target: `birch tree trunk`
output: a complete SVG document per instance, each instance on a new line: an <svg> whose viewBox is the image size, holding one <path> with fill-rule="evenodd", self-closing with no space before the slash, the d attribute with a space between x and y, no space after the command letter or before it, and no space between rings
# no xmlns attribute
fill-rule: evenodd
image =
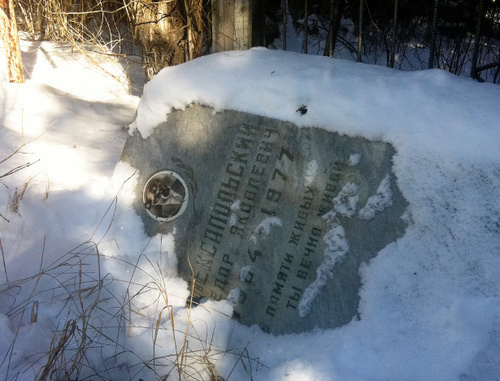
<svg viewBox="0 0 500 381"><path fill-rule="evenodd" d="M14 9L14 4L13 0L0 0L0 32L3 42L7 61L9 80L9 82L20 83L24 83L25 81L21 53L20 49L18 32Z"/></svg>

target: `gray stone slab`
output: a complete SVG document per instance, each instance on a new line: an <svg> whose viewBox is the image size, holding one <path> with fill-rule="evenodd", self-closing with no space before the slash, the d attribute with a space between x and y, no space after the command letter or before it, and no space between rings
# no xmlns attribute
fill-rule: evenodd
<svg viewBox="0 0 500 381"><path fill-rule="evenodd" d="M228 298L234 305L234 317L246 325L258 324L263 330L277 334L301 332L313 329L341 326L357 316L360 284L359 265L368 261L387 245L403 235L406 225L402 219L407 203L398 188L392 170L393 147L386 143L344 136L317 128L300 128L293 124L250 114L232 111L216 112L209 108L194 105L183 111L173 111L148 139L143 139L137 132L127 140L121 159L140 169L135 210L141 215L147 234L175 232L176 249L179 260L179 274L191 283L195 279L195 297L218 299Z"/></svg>

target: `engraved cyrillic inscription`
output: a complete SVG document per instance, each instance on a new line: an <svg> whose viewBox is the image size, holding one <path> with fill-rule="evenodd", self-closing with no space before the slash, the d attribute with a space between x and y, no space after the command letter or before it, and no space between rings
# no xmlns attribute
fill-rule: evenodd
<svg viewBox="0 0 500 381"><path fill-rule="evenodd" d="M179 263L179 272L193 288L196 299L211 298L217 300L228 298L234 309L234 316L245 325L258 324L263 330L273 333L301 332L317 327L323 328L344 325L357 315L360 281L359 266L372 258L389 243L402 235L405 225L401 217L407 204L397 187L391 166L394 150L389 144L344 136L320 129L298 127L292 124L258 116L230 111L218 112L196 105L184 111L175 111L146 141L135 135L128 140L122 157L137 166L144 177L161 170L170 170L189 180L185 183L186 193L193 196L183 214L173 221L161 224L149 218L143 218L147 234L174 233ZM137 204L137 211L144 216L144 206ZM204 144L195 144L197 135ZM194 134L185 140L184 134Z"/></svg>

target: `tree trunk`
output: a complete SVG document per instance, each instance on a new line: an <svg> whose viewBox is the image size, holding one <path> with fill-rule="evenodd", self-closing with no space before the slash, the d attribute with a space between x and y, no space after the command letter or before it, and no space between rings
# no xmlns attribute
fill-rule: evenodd
<svg viewBox="0 0 500 381"><path fill-rule="evenodd" d="M471 77L482 82L484 82L480 76L477 70L477 65L479 49L480 40L481 34L482 22L484 10L484 0L480 0L479 3L477 17L476 26L476 30L474 38L474 43L472 63L471 73Z"/></svg>
<svg viewBox="0 0 500 381"><path fill-rule="evenodd" d="M203 29L202 20L202 8L203 4L201 0L181 0L157 2L152 0L143 0L139 2L129 1L134 29L134 35L141 49L145 66L146 79L149 80L164 67L176 65L201 56L202 48Z"/></svg>
<svg viewBox="0 0 500 381"><path fill-rule="evenodd" d="M184 6L186 29L185 37L187 40L187 60L191 60L202 55L203 39L203 22L202 18L203 8L203 4L202 0L184 0Z"/></svg>
<svg viewBox="0 0 500 381"><path fill-rule="evenodd" d="M247 0L212 0L212 49L213 53L231 50L244 50L252 48L252 40L253 34L252 29L253 23L254 7L258 2Z"/></svg>
<svg viewBox="0 0 500 381"><path fill-rule="evenodd" d="M434 0L433 18L432 25L431 37L430 48L429 58L428 65L428 69L430 69L434 68L435 54L436 37L437 31L438 9L439 7L439 0Z"/></svg>
<svg viewBox="0 0 500 381"><path fill-rule="evenodd" d="M304 33L303 48L303 52L304 54L308 54L308 2L309 1L305 0L304 9Z"/></svg>
<svg viewBox="0 0 500 381"><path fill-rule="evenodd" d="M395 59L396 41L396 35L398 24L398 15L399 11L398 6L398 0L394 0L394 8L393 27L392 34L391 49L390 56L388 62L388 66L392 68L394 68Z"/></svg>
<svg viewBox="0 0 500 381"><path fill-rule="evenodd" d="M287 51L287 0L283 0L282 4L283 16L283 26L282 24L283 30L283 50Z"/></svg>
<svg viewBox="0 0 500 381"><path fill-rule="evenodd" d="M357 57L357 62L362 62L362 48L363 28L363 18L364 8L363 4L364 0L360 0L359 6L359 10L358 31L358 36Z"/></svg>
<svg viewBox="0 0 500 381"><path fill-rule="evenodd" d="M337 0L334 7L332 0L330 3L330 12L331 10L330 19L330 23L324 55L326 56L333 57L336 41L344 7L345 3L344 0Z"/></svg>
<svg viewBox="0 0 500 381"><path fill-rule="evenodd" d="M0 0L0 32L2 36L7 61L9 80L9 82L20 83L24 83L25 81L21 53L20 49L18 32L14 9L14 5L13 0Z"/></svg>

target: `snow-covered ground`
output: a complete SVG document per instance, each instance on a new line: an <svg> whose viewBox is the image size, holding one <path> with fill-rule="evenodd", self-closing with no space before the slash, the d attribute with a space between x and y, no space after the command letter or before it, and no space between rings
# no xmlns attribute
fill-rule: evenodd
<svg viewBox="0 0 500 381"><path fill-rule="evenodd" d="M0 233L2 262L0 266L0 379L30 380L39 376L64 378L64 373L50 373L54 368L70 373L69 379L153 380L166 375L178 380L178 370L197 379L209 379L212 364L221 376L234 380L500 380L500 86L483 84L439 70L404 72L335 59L259 49L206 56L180 66L165 69L146 85L139 103L140 81L128 81L126 73L138 78L136 70L98 55L91 56L107 70L103 71L64 44L22 42L23 57L29 79L24 85L8 84L4 60L0 62ZM145 136L175 108L184 108L194 101L217 109L233 109L291 121L301 126L316 126L345 134L390 142L396 149L394 172L409 207L405 217L409 224L404 237L384 248L377 257L362 267L360 317L341 328L275 337L231 320L231 303L210 301L191 309L185 306L188 284L176 276L175 235L148 237L143 233L141 220L130 207L135 174L119 158L131 123ZM301 104L308 106L306 115L295 112ZM74 362L85 364L79 373L71 367Z"/></svg>

